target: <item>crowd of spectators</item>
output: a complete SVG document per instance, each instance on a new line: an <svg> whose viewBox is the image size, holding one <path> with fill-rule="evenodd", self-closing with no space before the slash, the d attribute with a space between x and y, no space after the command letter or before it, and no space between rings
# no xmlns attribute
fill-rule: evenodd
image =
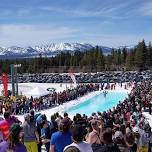
<svg viewBox="0 0 152 152"><path fill-rule="evenodd" d="M107 83L108 82L113 83L118 82L116 83L124 82L135 81L139 82L143 80L152 80L152 72L147 70L148 71L108 71L93 73L74 73L77 83L99 83L103 82ZM18 74L18 82L21 83L28 83L32 82L39 83L71 83L72 81L70 76L69 73L42 73L32 74L26 73L24 74ZM9 74L9 82L11 82L11 77ZM0 81L1 83L1 79Z"/></svg>
<svg viewBox="0 0 152 152"><path fill-rule="evenodd" d="M119 102L117 106L107 111L94 113L90 116L86 116L85 114L81 115L78 113L71 119L66 112L62 117L58 112L52 115L50 119L40 113L36 113L32 110L24 116L25 119L23 124L14 117L9 115L9 111L4 113L4 118L6 119L0 121L0 133L1 137L0 148L0 152L6 152L7 150L11 150L14 152L41 152L42 150L41 146L45 145L47 152L151 152L152 148L152 134L150 125L143 115L143 110L149 109L150 112L151 106L152 96L151 92L152 88L151 82L146 82L144 81L139 84L135 84L128 98L123 101Z"/></svg>
<svg viewBox="0 0 152 152"><path fill-rule="evenodd" d="M13 114L17 115L19 114L23 114L27 113L32 109L35 111L39 111L45 109L51 108L51 107L60 105L64 103L78 98L90 92L99 90L99 84L84 84L82 85L78 85L74 88L72 89L68 89L58 93L55 91L45 96L37 98L33 98L31 95L31 98L27 98L26 96L21 96L23 97L17 98L14 102L11 98L11 96L5 99L0 100L0 114L3 114L4 111L8 111Z"/></svg>

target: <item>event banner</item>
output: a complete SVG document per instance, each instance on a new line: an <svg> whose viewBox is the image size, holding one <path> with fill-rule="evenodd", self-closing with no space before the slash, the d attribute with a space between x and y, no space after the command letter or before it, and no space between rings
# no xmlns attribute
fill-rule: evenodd
<svg viewBox="0 0 152 152"><path fill-rule="evenodd" d="M8 95L8 78L6 73L2 73L2 80L3 86L4 90L3 88L4 92L5 97L9 96Z"/></svg>

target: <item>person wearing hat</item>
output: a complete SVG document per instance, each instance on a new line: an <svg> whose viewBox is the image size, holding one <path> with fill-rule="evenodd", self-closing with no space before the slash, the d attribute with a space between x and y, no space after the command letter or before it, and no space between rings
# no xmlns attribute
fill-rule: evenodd
<svg viewBox="0 0 152 152"><path fill-rule="evenodd" d="M62 119L59 125L59 131L56 132L52 134L51 140L50 143L50 152L63 152L64 148L68 145L72 143L71 136L71 134L69 130L70 126L70 122L68 118L67 119L66 117Z"/></svg>
<svg viewBox="0 0 152 152"><path fill-rule="evenodd" d="M124 140L125 138L125 142L127 146L128 151L135 152L137 152L137 144L135 143L135 139L133 133L131 132L127 132L129 133L126 133Z"/></svg>
<svg viewBox="0 0 152 152"><path fill-rule="evenodd" d="M93 152L93 151L90 144L86 142L83 141L85 135L85 131L83 127L82 126L78 124L79 125L75 125L71 130L72 137L73 143L69 145L64 148L64 152L66 152L66 151L69 147L73 146L79 149L80 151L81 152Z"/></svg>
<svg viewBox="0 0 152 152"><path fill-rule="evenodd" d="M128 152L128 150L125 143L124 138L124 136L121 131L116 131L113 138L114 143L117 144L121 152Z"/></svg>
<svg viewBox="0 0 152 152"><path fill-rule="evenodd" d="M27 152L27 150L25 146L23 144L23 140L22 142L23 136L22 127L18 124L16 123L12 125L10 129L10 133L9 138L7 141L4 141L0 143L0 152L12 151L15 152Z"/></svg>
<svg viewBox="0 0 152 152"><path fill-rule="evenodd" d="M143 131L137 126L135 126L132 130L134 135L135 141L135 142L137 145L137 149L139 149L140 145L140 140L142 139L140 139Z"/></svg>

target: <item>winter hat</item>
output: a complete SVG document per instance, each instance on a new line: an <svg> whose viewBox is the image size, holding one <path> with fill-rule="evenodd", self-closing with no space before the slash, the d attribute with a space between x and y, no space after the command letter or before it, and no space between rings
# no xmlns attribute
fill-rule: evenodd
<svg viewBox="0 0 152 152"><path fill-rule="evenodd" d="M140 131L138 127L134 127L133 130L134 133L140 133Z"/></svg>
<svg viewBox="0 0 152 152"><path fill-rule="evenodd" d="M114 138L118 138L123 139L123 135L121 131L116 131L114 135Z"/></svg>

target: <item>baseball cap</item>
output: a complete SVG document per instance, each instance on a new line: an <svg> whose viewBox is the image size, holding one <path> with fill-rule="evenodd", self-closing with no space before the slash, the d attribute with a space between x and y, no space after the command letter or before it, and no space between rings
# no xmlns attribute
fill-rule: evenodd
<svg viewBox="0 0 152 152"><path fill-rule="evenodd" d="M123 135L121 131L116 131L114 135L114 138L118 138L123 139Z"/></svg>
<svg viewBox="0 0 152 152"><path fill-rule="evenodd" d="M140 129L138 127L134 127L133 130L134 133L140 133Z"/></svg>

